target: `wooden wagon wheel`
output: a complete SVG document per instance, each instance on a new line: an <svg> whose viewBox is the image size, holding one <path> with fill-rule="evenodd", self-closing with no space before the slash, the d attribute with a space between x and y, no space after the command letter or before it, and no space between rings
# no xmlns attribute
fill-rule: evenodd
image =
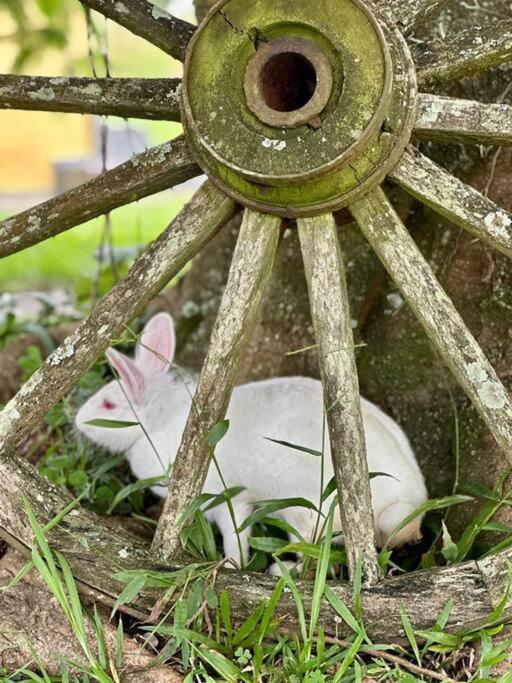
<svg viewBox="0 0 512 683"><path fill-rule="evenodd" d="M186 63L183 81L167 80L0 77L0 107L119 115L183 121L186 136L152 149L87 183L0 223L0 256L15 253L102 213L205 172L211 178L79 327L48 359L0 414L0 527L7 540L25 552L32 542L21 499L24 494L44 523L64 506L67 497L16 455L16 446L36 422L64 395L126 325L233 214L236 202L246 207L228 279L195 398L174 467L170 489L152 548L122 531L114 532L99 518L78 507L50 533L50 542L66 554L83 591L111 603L120 589L112 577L113 569L169 565L178 548L178 519L192 498L201 492L210 460L205 433L224 416L240 361L252 331L278 243L281 217L296 218L305 265L322 375L350 574L360 560L366 587L363 602L369 633L382 640L400 640L399 603L404 601L416 629L431 625L448 597L455 601L448 627L472 626L485 618L502 595L507 575L507 553L477 562L379 581L357 378L342 256L331 211L347 207L451 370L480 413L508 459L512 460L512 405L503 386L380 187L386 177L495 248L512 255L511 217L488 199L441 169L410 145L412 134L427 138L498 144L512 144L512 108L418 93L418 84L441 83L501 64L512 57L512 20L460 32L443 41L409 47L403 37L428 14L442 7L443 0L322 0L294 2L292 17L287 0L221 0L197 29L144 0L81 0L85 4ZM273 588L272 578L222 572L218 585L235 591L234 614L241 619ZM150 599L142 594L129 608L138 614L148 609ZM333 630L333 614L326 605L319 620L328 632ZM293 605L286 597L278 609L290 621ZM347 598L348 588L339 584L334 589ZM302 585L306 601L311 589Z"/></svg>

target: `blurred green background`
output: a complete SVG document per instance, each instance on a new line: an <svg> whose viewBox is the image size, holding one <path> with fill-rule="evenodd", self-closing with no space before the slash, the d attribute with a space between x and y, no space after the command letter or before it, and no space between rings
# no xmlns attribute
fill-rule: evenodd
<svg viewBox="0 0 512 683"><path fill-rule="evenodd" d="M92 12L92 25L89 33L84 10L78 0L0 0L0 72L50 76L91 76L94 68L99 76L105 76L103 52L107 52L110 74L115 77L173 77L181 75L181 64L119 26ZM47 199L56 192L55 162L98 157L98 136L102 120L96 117L56 113L0 110L0 218L5 218ZM104 237L105 221L102 217L68 231L53 239L2 260L0 264L0 292L27 290L63 286L85 296L99 267L95 254ZM114 248L134 247L126 253L134 253L164 229L193 191L193 185L188 184L113 211L111 215L111 238ZM147 146L154 146L181 133L181 126L170 122L128 121L109 116L105 121L109 131L126 129L144 136ZM177 0L170 3L158 3L184 18L193 20L192 1Z"/></svg>

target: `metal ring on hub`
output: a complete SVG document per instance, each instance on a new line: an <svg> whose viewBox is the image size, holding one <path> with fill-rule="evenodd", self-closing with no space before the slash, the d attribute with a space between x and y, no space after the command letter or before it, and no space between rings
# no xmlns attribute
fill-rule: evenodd
<svg viewBox="0 0 512 683"><path fill-rule="evenodd" d="M248 107L262 122L274 127L291 128L308 123L314 127L322 125L319 116L328 103L333 87L333 76L331 64L328 58L317 44L300 38L286 37L270 41L261 46L249 60L244 76L244 89Z"/></svg>
<svg viewBox="0 0 512 683"><path fill-rule="evenodd" d="M415 113L416 95L415 75L408 49L399 31L387 25L363 0L317 0L313 3L293 3L290 17L290 0L220 0L199 27L189 44L183 80L183 126L198 163L216 184L242 204L263 211L291 217L316 214L341 208L381 181L397 161L410 138Z"/></svg>

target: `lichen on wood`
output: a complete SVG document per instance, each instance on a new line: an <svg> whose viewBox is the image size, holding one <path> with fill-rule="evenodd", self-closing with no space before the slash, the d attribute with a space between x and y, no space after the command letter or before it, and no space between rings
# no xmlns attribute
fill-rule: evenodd
<svg viewBox="0 0 512 683"><path fill-rule="evenodd" d="M485 196L447 172L414 148L409 148L389 177L420 200L457 225L471 232L494 248L498 249L512 258L512 216Z"/></svg>
<svg viewBox="0 0 512 683"><path fill-rule="evenodd" d="M339 496L341 518L350 576L354 576L359 561L363 583L367 586L376 583L379 577L373 523L373 517L367 460L352 329L344 265L333 215L329 214L315 218L299 219L298 224L313 321L317 342L324 393L324 401L331 446L331 452Z"/></svg>
<svg viewBox="0 0 512 683"><path fill-rule="evenodd" d="M84 6L97 11L112 20L128 29L132 33L143 38L176 59L183 61L188 43L195 30L195 26L171 15L163 9L147 0L80 0Z"/></svg>
<svg viewBox="0 0 512 683"><path fill-rule="evenodd" d="M423 93L418 96L418 113L413 133L424 139L452 143L474 143L484 145L512 145L512 106L505 104L488 104L471 100L467 100Z"/></svg>
<svg viewBox="0 0 512 683"><path fill-rule="evenodd" d="M246 208L225 289L220 305L206 358L201 372L193 403L173 467L170 487L156 533L153 548L156 555L166 561L173 557L181 547L179 535L179 519L191 501L202 492L210 461L211 452L207 439L210 430L224 418L231 394L248 341L254 328L262 297L270 276L277 246L281 221L279 217L267 216Z"/></svg>
<svg viewBox="0 0 512 683"><path fill-rule="evenodd" d="M185 265L232 215L234 211L234 203L207 181L169 226L136 261L128 273L95 307L87 319L51 354L43 365L30 379L0 413L0 461L8 448L20 442L55 403L69 391L90 366L124 330L126 326Z"/></svg>
<svg viewBox="0 0 512 683"><path fill-rule="evenodd" d="M56 77L42 77L0 74L0 109L11 109L32 110L104 115L111 115L127 118L132 117L146 119L180 121L180 110L179 103L181 88L181 80L177 78L171 79Z"/></svg>
<svg viewBox="0 0 512 683"><path fill-rule="evenodd" d="M136 155L126 162L101 174L89 181L19 214L0 222L0 258L19 251L56 235L70 228L83 223L111 210L171 187L201 174L201 171L190 154L188 146L183 137L179 137L173 140Z"/></svg>
<svg viewBox="0 0 512 683"><path fill-rule="evenodd" d="M508 561L512 560L510 550L480 562L475 561L387 578L361 593L363 619L367 633L375 643L407 643L400 612L401 604L406 608L414 630L431 629L448 601L453 603L445 629L450 632L473 628L485 622L504 596L509 584ZM114 527L103 518L78 506L47 534L49 546L62 552L68 561L80 592L87 598L110 606L114 604L124 585L112 577L121 570L136 570L171 571L183 565L157 562L152 558L148 542L119 527ZM41 525L46 524L70 502L68 494L45 478L32 466L13 452L0 457L0 535L28 559L33 541L33 533L26 517L25 500L29 504ZM278 579L264 575L221 569L216 574L214 589L218 594L225 589L229 594L232 624L237 627L254 612L263 601L268 602ZM352 630L337 615L327 602L322 600L318 623L328 635L343 637L353 636ZM144 590L120 610L141 621L147 619L161 592ZM284 592L273 613L283 629L295 632L298 628L298 617L292 594ZM309 581L297 581L306 614L310 614L314 584ZM352 588L344 582L330 582L331 590L348 605L352 605ZM508 596L500 620L507 621L512 615L512 597ZM167 604L170 614L173 603L182 593L176 590Z"/></svg>
<svg viewBox="0 0 512 683"><path fill-rule="evenodd" d="M416 25L423 21L430 15L440 11L448 0L376 0L377 7L387 14L392 20L396 22L400 30L406 34L412 31Z"/></svg>
<svg viewBox="0 0 512 683"><path fill-rule="evenodd" d="M351 212L368 240L425 330L428 336L448 366L455 378L474 404L507 458L512 462L512 406L506 391L488 360L436 278L431 268L423 256L382 190L378 188L350 207Z"/></svg>
<svg viewBox="0 0 512 683"><path fill-rule="evenodd" d="M512 19L506 19L501 21L460 31L443 39L435 39L429 42L413 46L412 53L417 66L418 85L441 83L466 77L512 60Z"/></svg>

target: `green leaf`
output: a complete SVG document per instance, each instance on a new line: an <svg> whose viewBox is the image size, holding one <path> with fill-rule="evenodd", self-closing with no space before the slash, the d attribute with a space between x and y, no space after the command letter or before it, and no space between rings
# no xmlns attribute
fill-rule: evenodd
<svg viewBox="0 0 512 683"><path fill-rule="evenodd" d="M219 422L214 425L209 432L207 438L207 442L211 449L215 449L218 443L223 439L227 432L229 428L229 420L225 419L225 420Z"/></svg>
<svg viewBox="0 0 512 683"><path fill-rule="evenodd" d="M484 525L482 529L484 531L490 531L503 533L512 534L512 526L499 522L493 522L493 521Z"/></svg>
<svg viewBox="0 0 512 683"><path fill-rule="evenodd" d="M115 495L114 499L108 509L106 514L112 514L113 510L124 500L134 493L158 485L168 485L168 477L164 475L161 475L156 477L146 479L142 479L132 483L124 487Z"/></svg>
<svg viewBox="0 0 512 683"><path fill-rule="evenodd" d="M473 546L475 539L481 532L486 524L491 520L502 505L501 501L488 500L467 527L456 545L458 546L457 562L462 562L466 557Z"/></svg>
<svg viewBox="0 0 512 683"><path fill-rule="evenodd" d="M355 633L359 634L363 633L364 634L360 625L342 599L327 585L325 585L324 590L325 596L333 608L345 622Z"/></svg>
<svg viewBox="0 0 512 683"><path fill-rule="evenodd" d="M280 569L287 586L292 593L296 606L298 615L301 635L305 643L307 640L307 636L306 621L304 607L300 593L286 565L275 555L275 560Z"/></svg>
<svg viewBox="0 0 512 683"><path fill-rule="evenodd" d="M310 626L309 637L311 641L313 639L320 611L322 597L326 583L327 574L330 563L330 555L332 540L332 534L334 511L337 504L335 499L331 505L327 520L326 533L325 539L322 545L321 555L318 563L311 605Z"/></svg>
<svg viewBox="0 0 512 683"><path fill-rule="evenodd" d="M310 557L316 560L319 560L321 555L321 547L315 544L301 543L291 543L283 546L278 552L278 554L291 553L299 553L305 556ZM344 549L339 550L331 548L330 555L330 564L334 565L346 563L346 553Z"/></svg>
<svg viewBox="0 0 512 683"><path fill-rule="evenodd" d="M215 540L213 533L212 528L200 510L199 509L196 513L195 519L200 532L202 542L205 556L208 561L215 561L218 557Z"/></svg>
<svg viewBox="0 0 512 683"><path fill-rule="evenodd" d="M228 592L224 590L220 593L219 600L220 606L220 610L222 621L228 637L231 641L233 635L233 631L231 621L230 608L229 597Z"/></svg>
<svg viewBox="0 0 512 683"><path fill-rule="evenodd" d="M340 683L342 680L344 675L348 668L352 663L358 652L362 644L364 637L364 633L359 633L354 642L347 652L347 653L341 665L337 671L333 683Z"/></svg>
<svg viewBox="0 0 512 683"><path fill-rule="evenodd" d="M295 536L299 541L304 542L304 539L298 530L290 524L284 520L274 517L266 517L259 521L262 524L268 526L272 526L282 530L289 534L291 536Z"/></svg>
<svg viewBox="0 0 512 683"><path fill-rule="evenodd" d="M224 503L229 499L233 498L241 492L245 490L245 487L239 486L235 486L227 489L219 494L204 493L196 497L187 507L178 520L178 525L181 526L193 516L197 510L203 507L208 501L212 501L209 505L205 507L205 511L210 510Z"/></svg>
<svg viewBox="0 0 512 683"><path fill-rule="evenodd" d="M74 488L81 488L88 484L88 478L86 473L82 470L75 470L68 475L68 484Z"/></svg>
<svg viewBox="0 0 512 683"><path fill-rule="evenodd" d="M406 610L405 606L402 601L400 604L400 610L402 622L407 637L415 656L418 666L421 666L421 659L417 641L415 637L413 628Z"/></svg>
<svg viewBox="0 0 512 683"><path fill-rule="evenodd" d="M444 520L442 520L442 527L443 531L442 540L442 549L441 551L443 556L447 561L448 565L456 562L458 554L458 546L453 541Z"/></svg>
<svg viewBox="0 0 512 683"><path fill-rule="evenodd" d="M432 511L443 509L475 500L471 496L459 495L454 495L436 499L428 500L417 508L414 512L407 516L394 530L388 540L388 542L405 527L418 517Z"/></svg>
<svg viewBox="0 0 512 683"><path fill-rule="evenodd" d="M112 420L106 419L99 418L88 421L84 423L92 426L111 429L119 429L131 427L139 425L139 422L124 421L116 420Z"/></svg>
<svg viewBox="0 0 512 683"><path fill-rule="evenodd" d="M214 650L203 647L194 647L194 649L200 657L229 683L236 683L241 680L244 680L243 674L236 665L221 654Z"/></svg>
<svg viewBox="0 0 512 683"><path fill-rule="evenodd" d="M420 630L422 631L416 631L416 635L429 641L455 649L460 645L461 641L461 636L458 635L445 633L441 631L426 631Z"/></svg>
<svg viewBox="0 0 512 683"><path fill-rule="evenodd" d="M256 501L255 505L260 505L262 506L247 518L244 521L238 530L240 532L249 527L259 522L264 518L278 511L293 507L300 507L313 510L318 513L318 510L314 504L303 498L286 498L288 499Z"/></svg>
<svg viewBox="0 0 512 683"><path fill-rule="evenodd" d="M333 476L324 489L321 500L324 502L335 492L337 487L336 484L336 480L334 476Z"/></svg>
<svg viewBox="0 0 512 683"><path fill-rule="evenodd" d="M260 646L269 632L270 623L276 607L286 583L285 577L281 577L278 581L266 606L262 616L258 643Z"/></svg>
<svg viewBox="0 0 512 683"><path fill-rule="evenodd" d="M470 495L478 498L479 497L485 498L496 501L500 501L500 496L496 492L492 490L480 483L469 482L464 485L464 490Z"/></svg>
<svg viewBox="0 0 512 683"><path fill-rule="evenodd" d="M139 594L146 584L146 577L143 575L139 575L134 578L127 584L118 597L112 609L110 617L111 619L122 604L123 605L132 602L137 595Z"/></svg>
<svg viewBox="0 0 512 683"><path fill-rule="evenodd" d="M263 600L255 611L247 618L236 632L233 641L233 646L237 646L252 634L258 624L267 602Z"/></svg>
<svg viewBox="0 0 512 683"><path fill-rule="evenodd" d="M269 537L253 537L249 539L249 543L252 548L258 551L272 554L273 553L280 550L288 544L288 541L285 539Z"/></svg>
<svg viewBox="0 0 512 683"><path fill-rule="evenodd" d="M286 441L282 441L267 437L265 437L266 440L274 443L280 445L305 453L312 455L316 457L322 457L322 452L294 444Z"/></svg>

